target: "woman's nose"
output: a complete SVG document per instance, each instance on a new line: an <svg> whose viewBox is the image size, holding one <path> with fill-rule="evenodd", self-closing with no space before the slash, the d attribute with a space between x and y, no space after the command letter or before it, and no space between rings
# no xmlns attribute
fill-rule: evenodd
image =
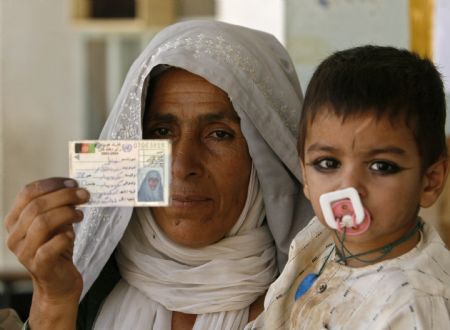
<svg viewBox="0 0 450 330"><path fill-rule="evenodd" d="M201 156L201 143L196 142L194 138L182 137L172 142L172 177L180 179L185 179L189 177L193 177L202 175L204 170L202 157Z"/></svg>

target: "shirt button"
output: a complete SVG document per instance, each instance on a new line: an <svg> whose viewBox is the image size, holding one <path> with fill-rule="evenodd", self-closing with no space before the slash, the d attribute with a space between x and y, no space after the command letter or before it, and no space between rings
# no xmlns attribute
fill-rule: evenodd
<svg viewBox="0 0 450 330"><path fill-rule="evenodd" d="M325 283L320 283L317 289L318 294L319 293L323 293L327 288L327 284Z"/></svg>

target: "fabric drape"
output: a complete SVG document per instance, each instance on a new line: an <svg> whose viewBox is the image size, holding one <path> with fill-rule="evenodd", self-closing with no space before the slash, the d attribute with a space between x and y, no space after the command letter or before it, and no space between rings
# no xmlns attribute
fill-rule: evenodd
<svg viewBox="0 0 450 330"><path fill-rule="evenodd" d="M163 233L154 220L149 208L136 208L132 220L119 244L116 259L123 279L106 299L95 325L96 329L114 328L121 329L129 328L138 329L140 324L146 324L149 329L171 329L172 310L197 315L194 329L242 329L248 323L249 307L267 288L276 279L277 271L273 239L264 221L265 214L262 196L255 170L252 167L246 203L238 220L225 238L214 244L201 248L188 248L174 243Z"/></svg>

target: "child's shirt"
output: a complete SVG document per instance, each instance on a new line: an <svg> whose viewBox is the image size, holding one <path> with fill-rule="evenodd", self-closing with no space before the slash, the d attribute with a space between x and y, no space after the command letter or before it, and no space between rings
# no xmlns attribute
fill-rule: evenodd
<svg viewBox="0 0 450 330"><path fill-rule="evenodd" d="M435 230L429 225L424 225L420 241L417 246L402 256L360 268L347 267L336 262L332 253L321 275L308 291L296 301L294 297L298 287L305 276L313 272L317 274L333 248L333 233L323 227L315 217L305 229L299 233L291 244L288 263L280 276L270 287L265 300L265 311L253 322L248 325L246 329L387 329L450 329L450 253Z"/></svg>

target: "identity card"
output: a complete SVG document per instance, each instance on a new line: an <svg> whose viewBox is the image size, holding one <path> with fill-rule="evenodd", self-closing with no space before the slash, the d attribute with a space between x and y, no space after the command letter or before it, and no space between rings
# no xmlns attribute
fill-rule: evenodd
<svg viewBox="0 0 450 330"><path fill-rule="evenodd" d="M84 140L69 142L69 176L77 181L80 187L87 189L90 194L90 201L82 206L108 207L117 206L168 206L170 201L170 194L169 190L170 184L171 146L170 140Z"/></svg>

